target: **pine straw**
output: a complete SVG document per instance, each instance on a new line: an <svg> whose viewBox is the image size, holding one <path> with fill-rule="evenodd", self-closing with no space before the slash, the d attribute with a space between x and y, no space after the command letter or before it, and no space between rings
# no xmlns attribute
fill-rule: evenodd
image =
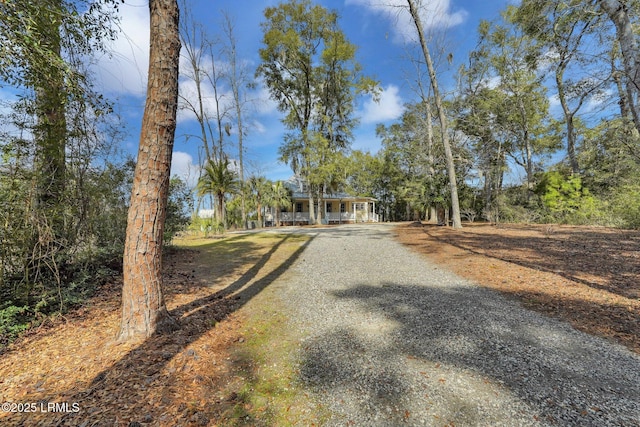
<svg viewBox="0 0 640 427"><path fill-rule="evenodd" d="M164 278L167 307L179 321L181 329L169 336L155 336L143 342L121 343L114 339L118 330L121 282L115 281L104 287L100 295L80 310L46 330L42 330L16 342L0 361L0 402L26 403L36 405L36 413L0 413L0 424L4 426L31 425L52 426L64 425L106 426L152 425L156 426L191 425L213 425L228 416L235 404L236 392L241 386L236 364L232 357L231 347L239 341L242 316L237 310L281 274L297 255L301 241L286 236L256 235L251 237L232 237L224 240L224 248L217 242L189 250L173 251L167 258ZM63 403L68 411L58 412L42 411L50 403Z"/></svg>
<svg viewBox="0 0 640 427"><path fill-rule="evenodd" d="M502 225L498 227L489 225L471 225L459 230L416 223L399 227L397 238L403 243L457 274L517 299L526 307L569 322L577 329L621 344L640 354L640 232L595 227Z"/></svg>

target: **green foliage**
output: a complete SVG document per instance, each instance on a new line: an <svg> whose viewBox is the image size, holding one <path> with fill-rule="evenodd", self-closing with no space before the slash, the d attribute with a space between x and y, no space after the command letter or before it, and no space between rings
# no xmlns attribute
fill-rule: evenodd
<svg viewBox="0 0 640 427"><path fill-rule="evenodd" d="M12 301L7 301L2 309L0 307L0 351L12 340L16 338L20 333L28 329L29 324L25 314L28 310L28 306L15 306Z"/></svg>
<svg viewBox="0 0 640 427"><path fill-rule="evenodd" d="M203 174L197 184L198 195L201 197L205 195L213 195L216 200L216 218L223 228L226 228L224 209L226 195L231 194L236 194L240 192L240 182L237 174L230 166L230 161L225 157L220 160L211 159L205 166L203 170Z"/></svg>
<svg viewBox="0 0 640 427"><path fill-rule="evenodd" d="M129 195L129 186L133 170L133 162L117 165L107 163L101 168L82 169L78 163L70 162L66 172L67 180L64 196L65 205L55 208L61 224L66 224L53 241L52 220L48 215L52 212L34 209L34 194L31 177L34 173L27 164L21 162L17 152L5 144L4 149L9 160L5 168L0 171L0 203L3 207L0 211L0 294L5 301L10 300L15 307L28 307L19 313L7 306L0 309L8 309L4 331L0 333L0 341L5 343L12 339L17 331L24 328L36 318L64 311L86 299L109 276L111 271L120 269Z"/></svg>
<svg viewBox="0 0 640 427"><path fill-rule="evenodd" d="M544 174L538 185L536 190L549 213L551 218L557 221L575 223L589 223L598 212L598 202L591 194L587 188L583 186L581 177L577 175L564 174L559 171L549 171Z"/></svg>
<svg viewBox="0 0 640 427"><path fill-rule="evenodd" d="M231 228L231 227L240 228L244 227L242 220L242 198L240 194L232 196L230 200L226 203L226 216L227 226Z"/></svg>
<svg viewBox="0 0 640 427"><path fill-rule="evenodd" d="M3 42L0 47L0 78L16 87L29 87L52 83L51 77L57 80L56 74L63 74L67 91L77 97L91 88L85 75L76 69L82 62L73 63L91 52L108 50L107 41L115 39L117 33L113 24L118 22L118 0L73 0L40 0L36 2L28 1L0 1L0 14L3 18L0 27L0 38Z"/></svg>
<svg viewBox="0 0 640 427"><path fill-rule="evenodd" d="M358 121L354 116L355 99L358 94L366 92L376 93L377 85L372 79L363 76L359 65L355 59L356 47L347 40L338 24L338 14L308 0L291 0L265 10L266 21L262 24L264 47L260 49L261 64L255 73L264 79L272 98L285 115L283 122L290 131L285 137L285 142L280 148L281 160L286 163L309 184L310 194L321 193L320 189L333 186L345 178L340 170L342 155L346 152L353 136L351 131Z"/></svg>
<svg viewBox="0 0 640 427"><path fill-rule="evenodd" d="M177 233L185 230L190 221L193 202L193 196L192 192L188 187L185 181L178 177L172 177L170 181L169 194L168 199L164 233L163 239L165 243L169 243Z"/></svg>
<svg viewBox="0 0 640 427"><path fill-rule="evenodd" d="M635 229L640 229L640 184L628 184L614 190L611 199L611 211L613 224L619 227Z"/></svg>
<svg viewBox="0 0 640 427"><path fill-rule="evenodd" d="M427 208L445 208L451 205L451 194L448 181L444 150L442 144L433 142L441 140L437 135L439 128L433 126L435 135L429 136L428 121L434 119L430 114L424 102L407 105L399 123L395 123L389 126L379 125L376 131L382 142L382 149L377 156L377 160L371 163L377 172L373 196L377 198L388 220L413 220L417 217L425 217ZM453 144L454 155L459 159L456 165L459 195L462 195L464 183L468 169L465 160L469 154L459 145Z"/></svg>

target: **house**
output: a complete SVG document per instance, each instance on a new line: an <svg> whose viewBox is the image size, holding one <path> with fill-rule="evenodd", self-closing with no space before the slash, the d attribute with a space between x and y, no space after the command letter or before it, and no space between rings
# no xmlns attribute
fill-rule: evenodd
<svg viewBox="0 0 640 427"><path fill-rule="evenodd" d="M353 196L343 192L336 192L332 193L324 193L320 215L323 224L333 224L367 222L378 222L379 217L376 211L376 199L368 197ZM280 212L276 213L273 207L265 214L265 221L269 224L273 224L277 221L282 225L301 225L309 223L309 198L305 182L296 176L284 182L291 191L292 195L292 205L285 207L280 207ZM315 201L314 212L317 218L318 214L317 201Z"/></svg>

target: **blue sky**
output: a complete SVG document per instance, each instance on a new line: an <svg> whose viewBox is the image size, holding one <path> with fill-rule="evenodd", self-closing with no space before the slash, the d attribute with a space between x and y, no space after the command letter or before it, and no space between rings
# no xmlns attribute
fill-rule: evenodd
<svg viewBox="0 0 640 427"><path fill-rule="evenodd" d="M406 10L390 6L404 4L404 0L323 0L315 2L339 12L341 27L350 41L358 46L357 58L363 67L363 72L379 81L382 93L379 104L374 103L368 95L358 99L359 127L354 131L355 137L352 148L375 153L381 145L375 134L375 128L378 123L390 124L401 116L404 104L416 100L412 89L416 76L415 69L409 58L416 48L413 29ZM98 86L115 102L116 109L128 123L128 136L123 146L125 152L136 155L139 131L143 111L148 57L148 3L144 0L126 0L121 6L123 34L111 47L115 55L101 59L97 73ZM443 60L438 61L441 82L446 92L460 64L467 62L467 53L477 43L476 30L480 19L493 20L510 2L506 0L428 0L429 7L423 10L423 22L437 43L432 54L438 60L437 51L453 54L453 64ZM282 116L268 99L268 91L257 82L258 86L251 96L256 102L246 118L252 124L245 142L245 156L247 173L255 173L274 180L288 178L293 174L288 166L278 161L278 150L284 131L280 121ZM187 0L198 21L205 26L211 35L221 34L221 10L227 11L234 20L240 60L254 68L259 62L258 51L261 46L262 35L260 25L265 7L277 5L279 1L261 0ZM186 136L197 133L195 118L184 112L180 112L174 150L172 173L192 181L197 174L193 164L197 163L199 141ZM182 80L181 92L188 96L190 88L188 81ZM231 140L237 140L232 133Z"/></svg>

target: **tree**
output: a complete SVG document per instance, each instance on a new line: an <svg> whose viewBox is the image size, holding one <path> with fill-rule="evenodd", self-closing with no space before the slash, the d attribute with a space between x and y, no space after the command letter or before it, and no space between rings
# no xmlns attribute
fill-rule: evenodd
<svg viewBox="0 0 640 427"><path fill-rule="evenodd" d="M290 206L292 198L292 191L287 187L284 184L280 179L272 185L269 193L267 198L269 202L275 209L275 223L277 227L280 224L279 219L280 209L283 207Z"/></svg>
<svg viewBox="0 0 640 427"><path fill-rule="evenodd" d="M168 244L177 233L183 231L190 222L193 202L193 193L184 180L175 176L170 178L170 182L168 200L166 212L165 227L163 241Z"/></svg>
<svg viewBox="0 0 640 427"><path fill-rule="evenodd" d="M534 175L540 156L558 148L555 143L556 139L550 137L549 106L546 90L532 65L527 60L537 48L533 40L512 23L515 8L509 6L503 14L503 23L480 22L479 31L480 39L477 49L470 54L470 67L461 73L468 81L465 96L461 101L461 117L459 127L479 142L476 146L477 151L484 156L486 171L485 179L490 179L495 185L500 183L506 167L502 153L510 157L517 165L522 167L526 175L526 194L528 199L534 186ZM491 197L487 197L485 207L490 208ZM500 189L498 184L494 190Z"/></svg>
<svg viewBox="0 0 640 427"><path fill-rule="evenodd" d="M380 124L375 132L382 141L383 176L380 182L383 190L380 195L376 195L383 208L389 208L393 218L414 219L418 216L427 216L427 208L432 220L438 220L430 207L448 205L449 198L446 194L447 171L445 165L443 148L440 144L430 147L430 128L424 122L431 119L429 105L423 101L413 104L407 104L400 121L387 127ZM462 159L461 153L455 153Z"/></svg>
<svg viewBox="0 0 640 427"><path fill-rule="evenodd" d="M193 81L196 94L186 93L180 95L181 107L186 109L193 113L199 123L200 133L198 137L202 142L205 156L204 163L212 159L221 159L224 155L224 137L225 133L229 134L230 129L228 124L223 123L229 112L230 106L226 100L223 82L225 75L225 70L218 51L219 43L208 35L203 26L191 15L189 6L183 0L183 18L181 22L180 34L189 68L183 72L183 76ZM214 104L214 108L207 108L205 94L207 86L213 93L212 99Z"/></svg>
<svg viewBox="0 0 640 427"><path fill-rule="evenodd" d="M178 77L180 46L179 26L179 13L177 0L150 0L150 52L146 102L142 123L140 141L129 210L123 262L124 277L122 297L122 313L119 338L123 340L148 337L157 332L168 332L177 327L176 322L169 314L166 308L162 290L162 254L164 225L168 195L171 160L175 133L178 96Z"/></svg>
<svg viewBox="0 0 640 427"><path fill-rule="evenodd" d="M286 114L282 122L290 131L280 149L281 159L291 164L293 170L307 181L309 192L310 222L315 222L317 218L313 209L315 194L321 194L324 183L321 176L311 174L318 166L330 161L335 153L346 149L351 139L351 130L357 121L353 118L353 104L358 93L373 91L376 86L372 80L361 76L360 67L355 60L356 47L348 42L339 27L337 13L313 4L308 0L291 0L265 10L266 22L262 23L264 47L260 51L262 62L255 73L264 79L272 99L277 102L279 110Z"/></svg>
<svg viewBox="0 0 640 427"><path fill-rule="evenodd" d="M203 75L205 67L205 56L207 47L209 42L206 39L206 34L201 26L190 14L190 9L184 0L181 2L182 10L182 19L180 19L180 36L189 68L182 71L183 76L193 81L196 92L195 100L190 94L180 95L181 107L191 111L195 116L200 128L200 134L197 138L201 139L204 150L205 158L205 163L209 160L213 158L212 149L215 150L214 141L211 141L212 147L210 147L208 132L208 114L204 107L203 88Z"/></svg>
<svg viewBox="0 0 640 427"><path fill-rule="evenodd" d="M226 227L224 202L227 194L234 194L240 192L240 182L239 184L237 173L230 168L230 161L225 157L221 160L210 159L203 169L203 174L199 180L197 186L199 195L202 196L208 194L212 194L216 201L216 217L225 229Z"/></svg>
<svg viewBox="0 0 640 427"><path fill-rule="evenodd" d="M581 4L570 5L554 0L526 0L516 9L510 8L509 20L524 29L526 35L537 40L538 53L530 52L528 56L530 61L548 63L552 69L558 97L563 113L566 130L566 139L567 155L573 174L580 173L576 150L578 139L576 127L577 114L589 99L596 95L601 88L603 80L594 78L595 74L589 66L598 55L592 43L593 32L598 30L595 25L597 15Z"/></svg>
<svg viewBox="0 0 640 427"><path fill-rule="evenodd" d="M111 216L121 220L123 205L117 208L110 204L116 191L113 187L99 188L104 181L107 157L98 158L97 153L107 146L112 129L106 126L111 107L95 89L88 65L94 54L107 52L108 39L114 39L118 2L114 0L44 0L40 1L0 1L0 87L10 87L17 101L3 102L0 171L0 198L2 231L0 257L0 293L5 296L0 303L0 312L13 302L29 308L27 316L33 314L42 319L42 315L66 310L75 290L87 291L88 286L82 286L80 274L90 276L92 267L108 256L121 256L120 248L122 227L111 229L102 226Z"/></svg>
<svg viewBox="0 0 640 427"><path fill-rule="evenodd" d="M632 115L633 121L639 133L640 130L640 50L635 32L632 23L630 14L634 6L631 2L624 2L617 0L597 0L597 2L615 26L617 37L622 55L627 84L628 100ZM635 6L637 9L637 2Z"/></svg>
<svg viewBox="0 0 640 427"><path fill-rule="evenodd" d="M250 82L246 67L239 63L237 49L237 42L232 18L227 13L223 13L223 25L224 31L227 37L227 44L225 48L226 56L229 63L229 69L226 76L230 86L233 98L233 107L235 110L235 117L238 139L238 169L241 188L240 196L241 198L241 215L243 227L247 228L246 202L244 166L244 139L246 130L243 121L246 111L247 101L243 89L245 87L253 87L253 83Z"/></svg>
<svg viewBox="0 0 640 427"><path fill-rule="evenodd" d="M250 198L254 205L256 210L258 223L261 228L263 226L262 217L262 211L264 206L268 201L268 195L270 184L265 177L261 176L253 176L249 178L248 185L250 194Z"/></svg>
<svg viewBox="0 0 640 427"><path fill-rule="evenodd" d="M106 0L95 2L86 1L44 0L38 2L24 1L0 1L0 41L0 79L17 88L25 89L26 93L21 104L34 113L36 122L32 129L35 142L34 156L36 201L41 223L46 223L50 237L40 236L40 240L49 239L52 246L63 247L65 222L62 215L66 176L66 145L68 136L67 121L68 106L73 103L80 105L88 115L100 115L109 108L94 91L90 79L81 67L82 61L78 59L97 51L105 51L105 40L116 36L109 24L116 21L117 0Z"/></svg>
<svg viewBox="0 0 640 427"><path fill-rule="evenodd" d="M444 108L435 70L427 44L418 10L416 1L412 0L407 0L409 12L416 27L421 47L428 70L439 120L440 124L442 141L444 147L447 170L451 195L451 199L453 228L462 228L455 167L448 130L448 126L445 108Z"/></svg>

